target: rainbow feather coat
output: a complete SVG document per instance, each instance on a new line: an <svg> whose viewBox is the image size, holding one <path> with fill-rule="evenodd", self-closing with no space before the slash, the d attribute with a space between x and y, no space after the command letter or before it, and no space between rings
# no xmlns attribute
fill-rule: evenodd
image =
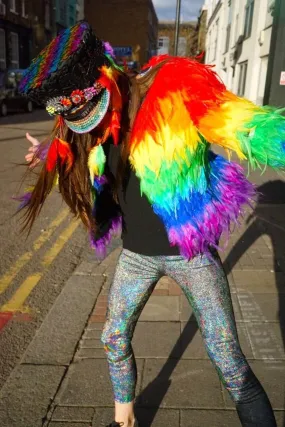
<svg viewBox="0 0 285 427"><path fill-rule="evenodd" d="M145 98L135 121L131 136L129 160L141 182L141 190L147 197L157 215L161 218L167 231L170 244L178 246L182 255L189 259L201 253L205 253L212 247L217 248L222 233L230 230L231 223L236 223L245 205L251 204L255 193L254 186L245 177L241 166L213 153L210 149L211 144L216 144L224 148L229 155L232 150L243 160L248 160L253 169L264 164L281 170L285 165L285 119L280 111L267 107L260 107L229 92L213 71L211 67L186 58L167 57L168 60L161 68ZM166 57L155 57L146 67L150 67L165 59Z"/></svg>

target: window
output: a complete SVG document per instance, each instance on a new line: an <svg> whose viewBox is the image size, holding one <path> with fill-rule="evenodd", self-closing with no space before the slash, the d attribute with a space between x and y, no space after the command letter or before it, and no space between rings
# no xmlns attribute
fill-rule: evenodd
<svg viewBox="0 0 285 427"><path fill-rule="evenodd" d="M219 19L216 20L215 29L215 38L214 42L213 57L212 59L214 60L216 59L218 43L219 24Z"/></svg>
<svg viewBox="0 0 285 427"><path fill-rule="evenodd" d="M47 1L45 4L45 27L46 29L50 29L51 25L50 12L50 3Z"/></svg>
<svg viewBox="0 0 285 427"><path fill-rule="evenodd" d="M168 54L169 52L169 37L163 36L159 38L158 43L158 53L159 55L164 54Z"/></svg>
<svg viewBox="0 0 285 427"><path fill-rule="evenodd" d="M240 32L239 27L239 14L236 15L235 31L235 38L234 42L235 44L238 40L240 35L239 30Z"/></svg>
<svg viewBox="0 0 285 427"><path fill-rule="evenodd" d="M2 70L6 68L6 44L5 31L2 29L0 29L0 71L2 68Z"/></svg>
<svg viewBox="0 0 285 427"><path fill-rule="evenodd" d="M72 4L71 6L70 4L69 9L69 25L71 26L75 24L75 20L76 16L75 10Z"/></svg>
<svg viewBox="0 0 285 427"><path fill-rule="evenodd" d="M245 9L245 15L244 34L244 38L249 38L251 35L253 18L254 8L254 0L247 0L247 3Z"/></svg>
<svg viewBox="0 0 285 427"><path fill-rule="evenodd" d="M264 56L266 57L261 58L260 69L259 81L258 88L257 99L256 101L257 105L263 105L264 96L266 81L268 65L268 56Z"/></svg>
<svg viewBox="0 0 285 427"><path fill-rule="evenodd" d="M61 0L60 3L60 11L59 9L60 17L60 23L63 25L67 24L66 23L66 16L67 12L66 7L67 7L66 2L66 0Z"/></svg>
<svg viewBox="0 0 285 427"><path fill-rule="evenodd" d="M182 56L180 57L186 56L186 46L187 48L186 38L184 37L179 37L178 44L178 56Z"/></svg>
<svg viewBox="0 0 285 427"><path fill-rule="evenodd" d="M11 67L14 68L19 68L19 45L18 34L16 33L11 32L10 35L10 40L11 58Z"/></svg>
<svg viewBox="0 0 285 427"><path fill-rule="evenodd" d="M207 37L207 46L208 50L206 63L210 61L211 61L211 56L212 56L211 52L212 42L212 31L209 31L209 33Z"/></svg>
<svg viewBox="0 0 285 427"><path fill-rule="evenodd" d="M231 30L232 18L233 5L232 4L233 0L229 0L228 19L228 24L226 30L226 38L225 49L225 53L227 53L229 49L230 41Z"/></svg>
<svg viewBox="0 0 285 427"><path fill-rule="evenodd" d="M246 85L247 71L248 65L248 61L247 61L240 64L239 82L238 85L238 95L240 96L244 96L245 92Z"/></svg>
<svg viewBox="0 0 285 427"><path fill-rule="evenodd" d="M16 13L16 0L10 0L10 11Z"/></svg>
<svg viewBox="0 0 285 427"><path fill-rule="evenodd" d="M21 2L22 8L22 17L26 17L26 0L22 0L22 4Z"/></svg>

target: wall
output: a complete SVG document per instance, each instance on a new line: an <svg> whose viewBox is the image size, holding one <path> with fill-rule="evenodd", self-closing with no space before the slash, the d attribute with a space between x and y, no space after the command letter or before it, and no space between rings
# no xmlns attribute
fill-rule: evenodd
<svg viewBox="0 0 285 427"><path fill-rule="evenodd" d="M262 104L264 96L267 67L273 21L270 10L268 8L268 0L255 0L254 3L251 36L244 38L244 31L247 0L219 0L218 2L209 0L207 3L208 13L208 23L206 45L206 63L216 65L216 70L228 88L235 93L239 93L239 85L243 64L247 62L247 72L245 86L245 92L241 95L247 98L258 104ZM227 44L227 35L229 36Z"/></svg>
<svg viewBox="0 0 285 427"><path fill-rule="evenodd" d="M181 45L181 41L178 47L178 56L195 56L197 52L197 32L196 28L197 24L196 22L185 22L180 24L179 37L185 39L186 43L185 49ZM163 21L159 23L158 30L158 35L159 45L161 39L167 37L169 40L169 47L168 52L164 51L164 49L159 47L158 54L162 54L167 53L173 55L174 53L175 31L175 23L171 22Z"/></svg>
<svg viewBox="0 0 285 427"><path fill-rule="evenodd" d="M270 48L269 65L266 85L265 98L265 103L276 106L285 107L285 85L280 85L280 80L281 72L285 70L285 50L284 46L285 36L285 2L282 0L276 0L274 14L274 24L272 34L272 42Z"/></svg>
<svg viewBox="0 0 285 427"><path fill-rule="evenodd" d="M110 42L115 47L132 47L134 54L134 59L138 59L141 64L145 63L156 49L157 39L157 32L158 20L151 0L107 0L96 0L96 7L94 7L94 0L85 0L85 14L86 18L92 26L99 37Z"/></svg>

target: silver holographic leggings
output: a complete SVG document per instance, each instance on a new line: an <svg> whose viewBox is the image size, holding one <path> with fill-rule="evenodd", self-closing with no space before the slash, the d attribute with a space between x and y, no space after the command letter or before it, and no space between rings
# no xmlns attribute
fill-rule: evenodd
<svg viewBox="0 0 285 427"><path fill-rule="evenodd" d="M136 379L136 367L131 344L133 334L137 321L157 282L162 276L166 275L174 279L181 287L193 310L200 329L207 352L223 383L236 404L246 405L262 397L265 403L261 406L266 405L271 423L263 424L256 424L260 426L275 426L270 404L262 387L254 375L241 349L239 344L228 282L218 256L214 259L205 255L194 258L188 262L181 256L157 256L151 257L133 253L127 250L123 250L119 259L109 297L107 317L102 336L108 360L111 379L114 391L115 401L123 403L132 401L135 395ZM250 417L248 425L244 420L244 426L254 426ZM245 421L249 418L244 416Z"/></svg>

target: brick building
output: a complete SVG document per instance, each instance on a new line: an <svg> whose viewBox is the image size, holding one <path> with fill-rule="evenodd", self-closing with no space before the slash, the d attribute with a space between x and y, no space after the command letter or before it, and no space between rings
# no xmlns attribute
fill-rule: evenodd
<svg viewBox="0 0 285 427"><path fill-rule="evenodd" d="M94 29L97 35L104 40L109 41L116 50L117 56L126 57L125 59L135 61L142 65L156 52L157 43L158 19L153 5L152 0L95 0L85 0L85 16Z"/></svg>
<svg viewBox="0 0 285 427"><path fill-rule="evenodd" d="M197 55L197 42L198 38L197 31L197 22L185 22L180 24L179 36L178 51L178 56L186 56L188 57ZM175 23L171 21L162 21L159 23L158 36L158 54L167 54L174 55L175 30Z"/></svg>
<svg viewBox="0 0 285 427"><path fill-rule="evenodd" d="M0 69L11 68L26 68L29 64L32 58L49 42L52 36L52 27L51 23L52 9L52 5L50 0L0 0Z"/></svg>

